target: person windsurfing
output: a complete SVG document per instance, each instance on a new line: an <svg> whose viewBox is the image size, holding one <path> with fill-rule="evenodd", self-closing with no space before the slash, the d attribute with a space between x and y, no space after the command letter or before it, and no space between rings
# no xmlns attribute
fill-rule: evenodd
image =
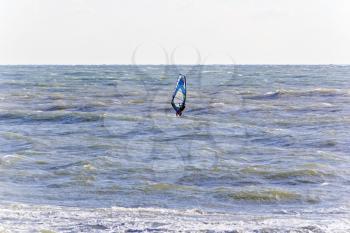
<svg viewBox="0 0 350 233"><path fill-rule="evenodd" d="M179 74L179 76L175 90L173 94L171 104L174 109L176 112L176 116L181 116L185 108L186 96L186 76L181 74Z"/></svg>

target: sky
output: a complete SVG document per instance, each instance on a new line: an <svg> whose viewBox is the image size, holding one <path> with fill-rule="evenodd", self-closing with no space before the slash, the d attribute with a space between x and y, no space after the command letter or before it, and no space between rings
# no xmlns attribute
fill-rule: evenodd
<svg viewBox="0 0 350 233"><path fill-rule="evenodd" d="M350 1L346 0L0 0L0 64L350 64Z"/></svg>

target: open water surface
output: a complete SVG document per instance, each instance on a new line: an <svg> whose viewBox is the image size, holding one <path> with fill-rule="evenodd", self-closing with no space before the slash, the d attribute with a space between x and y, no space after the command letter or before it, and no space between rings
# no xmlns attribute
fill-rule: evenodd
<svg viewBox="0 0 350 233"><path fill-rule="evenodd" d="M215 65L211 66L0 66L0 230L12 232L50 230L60 232L82 231L87 232L118 231L143 232L203 231L226 232L350 232L350 226L350 66L252 66L238 65L234 66ZM179 73L187 75L187 105L182 118L176 117L170 105L171 96Z"/></svg>

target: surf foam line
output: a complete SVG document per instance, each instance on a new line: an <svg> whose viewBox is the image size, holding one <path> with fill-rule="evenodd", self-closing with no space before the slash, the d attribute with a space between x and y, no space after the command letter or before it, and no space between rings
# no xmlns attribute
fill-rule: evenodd
<svg viewBox="0 0 350 233"><path fill-rule="evenodd" d="M213 212L206 212L194 209L188 210L180 210L156 208L125 208L121 207L101 208L85 208L14 203L2 203L0 206L0 232L114 232L124 232L128 231L137 232L236 232L277 232L322 233L334 232L341 233L350 231L350 215L333 215L327 214L327 218L313 217L297 214L293 215L289 214L253 215L217 213Z"/></svg>

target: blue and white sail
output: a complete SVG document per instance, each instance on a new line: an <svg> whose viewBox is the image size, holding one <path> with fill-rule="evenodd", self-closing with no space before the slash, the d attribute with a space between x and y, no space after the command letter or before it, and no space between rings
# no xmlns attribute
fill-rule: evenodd
<svg viewBox="0 0 350 233"><path fill-rule="evenodd" d="M184 107L185 109L186 95L186 78L184 75L180 74L176 85L175 90L173 94L171 103L175 111L178 112L183 111Z"/></svg>

